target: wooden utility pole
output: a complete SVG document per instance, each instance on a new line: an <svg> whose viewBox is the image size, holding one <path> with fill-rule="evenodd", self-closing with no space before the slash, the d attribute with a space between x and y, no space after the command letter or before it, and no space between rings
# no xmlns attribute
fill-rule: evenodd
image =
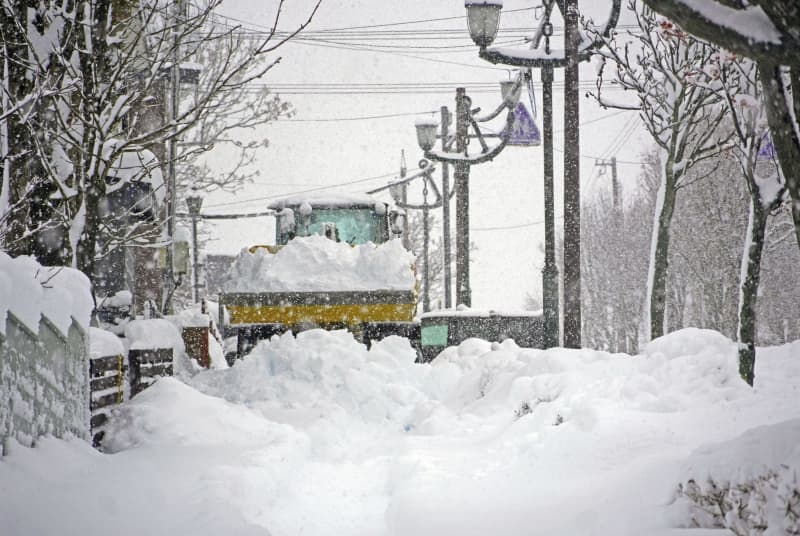
<svg viewBox="0 0 800 536"><path fill-rule="evenodd" d="M443 230L443 253L444 259L443 266L444 306L447 310L452 307L451 270L450 216L450 199L449 168L447 163L442 162L442 186L443 204L442 208ZM446 106L441 106L441 128L442 150L447 152L447 139L451 122L451 116L449 110Z"/></svg>
<svg viewBox="0 0 800 536"><path fill-rule="evenodd" d="M559 296L558 273L555 250L554 177L553 152L553 99L552 86L554 70L553 65L549 63L541 68L541 75L543 87L543 133L544 179L545 243L545 263L543 271L543 311L544 333L544 348L558 347L560 341L559 324Z"/></svg>
<svg viewBox="0 0 800 536"><path fill-rule="evenodd" d="M176 31L175 29L174 36L170 74L169 93L167 111L167 121L170 126L170 137L167 143L167 233L170 243L167 249L164 289L164 293L162 301L162 314L172 313L172 298L177 285L174 268L175 254L174 241L176 225L177 201L177 192L176 163L178 155L177 148L177 136L175 122L178 112L180 97L180 59L181 37L181 24L184 17L184 6L181 0L176 0L174 6Z"/></svg>
<svg viewBox="0 0 800 536"><path fill-rule="evenodd" d="M411 252L411 244L410 227L408 219L408 214L403 221L403 227L402 242L405 249ZM405 150L401 150L401 155L400 178L403 179L407 176L407 168L404 151ZM403 182L401 186L401 201L403 204L407 204L408 186L407 182Z"/></svg>
<svg viewBox="0 0 800 536"><path fill-rule="evenodd" d="M456 162L455 167L456 215L457 249L456 254L456 305L462 304L466 306L471 306L471 292L469 270L469 181L470 164L464 162ZM470 118L469 101L466 95L465 88L457 88L456 99L456 150L459 155L465 155L467 150L469 118Z"/></svg>
<svg viewBox="0 0 800 536"><path fill-rule="evenodd" d="M618 214L621 208L621 199L620 186L618 181L617 166L617 160L615 156L606 161L606 160L597 161L595 165L599 167L610 167L612 172L612 190L613 210Z"/></svg>
<svg viewBox="0 0 800 536"><path fill-rule="evenodd" d="M564 346L568 348L581 348L581 321L580 240L580 171L579 167L580 153L579 124L579 65L578 48L580 41L578 26L578 0L564 0L565 44L565 54L566 58L564 96L565 105L564 118L564 143L565 147L564 158Z"/></svg>

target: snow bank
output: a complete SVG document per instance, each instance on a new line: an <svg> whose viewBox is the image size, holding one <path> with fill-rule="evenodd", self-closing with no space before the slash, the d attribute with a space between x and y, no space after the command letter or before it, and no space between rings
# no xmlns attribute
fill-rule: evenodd
<svg viewBox="0 0 800 536"><path fill-rule="evenodd" d="M118 336L108 331L90 326L89 331L90 355L91 359L120 355L125 355L126 353L122 342Z"/></svg>
<svg viewBox="0 0 800 536"><path fill-rule="evenodd" d="M64 267L43 267L34 258L27 256L12 258L0 250L0 333L5 333L5 322L8 311L12 313L34 332L38 333L40 317L44 313L62 333L66 334L73 319L84 328L88 328L91 314L94 307L89 279L78 270Z"/></svg>
<svg viewBox="0 0 800 536"><path fill-rule="evenodd" d="M263 342L246 358L224 374L202 373L192 379L192 383L203 391L233 402L271 406L278 402L283 409L313 409L328 417L347 415L365 422L403 421L413 404L424 398L418 387L426 369L415 365L416 354L406 339L391 337L375 344L370 350L355 341L350 333L344 330L329 332L321 330L310 330L294 336L290 333L273 337L271 342Z"/></svg>
<svg viewBox="0 0 800 536"><path fill-rule="evenodd" d="M140 393L127 404L116 410L107 431L108 440L104 441L104 450L115 452L143 445L220 446L250 444L261 441L271 441L288 435L288 431L278 425L268 426L259 415L240 405L235 405L199 392L174 378L165 377Z"/></svg>
<svg viewBox="0 0 800 536"><path fill-rule="evenodd" d="M151 319L147 320L134 320L125 325L125 337L128 341L129 349L138 350L167 348L171 348L176 352L184 352L184 346L182 338L178 328L171 322L165 319Z"/></svg>
<svg viewBox="0 0 800 536"><path fill-rule="evenodd" d="M414 256L402 247L401 240L392 240L377 246L371 243L353 246L328 239L320 235L294 238L276 253L272 254L262 247L251 253L246 249L242 250L228 274L228 280L224 288L228 292L333 291L354 290L411 290L415 284L415 277L411 269L414 262Z"/></svg>
<svg viewBox="0 0 800 536"><path fill-rule="evenodd" d="M727 471L782 460L797 471L796 440L799 431L800 344L759 350L755 390L737 378L735 344L714 332L686 329L653 342L638 356L583 350L518 348L511 340L494 344L474 338L446 351L430 364L416 364L408 341L393 336L367 350L346 332L311 330L295 336L285 334L260 343L251 354L228 370L202 371L185 381L163 379L117 410L106 438L114 456L101 456L60 443L6 457L0 465L0 519L11 519L12 534L99 534L116 519L132 520L120 525L123 534L142 533L141 511L151 511L145 533L239 534L240 526L256 527L275 536L347 534L439 536L443 534L523 536L535 532L542 535L659 536L675 533L667 505L679 482L690 473ZM789 422L783 430L747 430ZM215 512L214 523L206 523L208 512ZM40 516L42 510L60 515Z"/></svg>
<svg viewBox="0 0 800 536"><path fill-rule="evenodd" d="M784 466L800 469L800 419L792 419L776 424L756 427L731 440L706 445L694 451L686 461L684 473L686 480L692 478L700 482L711 477L720 484L743 483Z"/></svg>

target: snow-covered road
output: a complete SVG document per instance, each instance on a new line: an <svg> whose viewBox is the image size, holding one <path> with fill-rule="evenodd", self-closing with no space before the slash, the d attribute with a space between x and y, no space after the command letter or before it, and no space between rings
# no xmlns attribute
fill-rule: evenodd
<svg viewBox="0 0 800 536"><path fill-rule="evenodd" d="M413 364L414 354L406 340L391 337L368 351L345 332L313 331L260 344L249 357L229 370L207 371L188 379L164 379L120 408L105 445L111 454L98 453L79 441L45 440L34 450L15 446L0 463L0 517L5 535L113 534L432 535L577 535L704 534L674 528L687 521L680 504L671 504L677 484L717 463L747 467L800 461L800 450L769 448L776 442L800 444L796 419L800 419L800 343L760 350L754 391L738 379L735 344L715 332L687 329L653 342L637 357L584 350L521 350L511 343L494 344L473 340L448 350L430 365ZM779 424L764 436L764 455L724 454L690 458L691 453L704 445L733 439L756 426Z"/></svg>

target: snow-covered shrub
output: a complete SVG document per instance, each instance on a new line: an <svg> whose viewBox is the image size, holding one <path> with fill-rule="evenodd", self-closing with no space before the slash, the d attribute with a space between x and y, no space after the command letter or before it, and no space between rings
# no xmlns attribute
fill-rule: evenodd
<svg viewBox="0 0 800 536"><path fill-rule="evenodd" d="M673 508L676 524L686 527L701 528L724 528L739 536L763 535L767 536L800 535L800 483L798 476L800 465L800 447L797 442L800 432L800 420L796 419L777 424L756 428L731 441L698 450L690 459L690 476L678 485Z"/></svg>
<svg viewBox="0 0 800 536"><path fill-rule="evenodd" d="M738 483L727 480L716 480L710 477L699 483L693 479L678 485L678 495L688 501L689 526L697 528L726 528L738 536L746 536L766 534L775 535L800 535L800 487L795 470L786 465L782 465L776 470L768 470L765 474Z"/></svg>

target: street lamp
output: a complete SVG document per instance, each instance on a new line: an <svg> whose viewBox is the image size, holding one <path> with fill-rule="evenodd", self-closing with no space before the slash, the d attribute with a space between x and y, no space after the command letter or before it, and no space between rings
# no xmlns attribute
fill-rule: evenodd
<svg viewBox="0 0 800 536"><path fill-rule="evenodd" d="M433 118L420 118L415 123L418 144L423 151L430 151L435 145L437 137L437 131L439 127L438 121Z"/></svg>
<svg viewBox="0 0 800 536"><path fill-rule="evenodd" d="M396 205L405 210L421 210L423 214L423 261L424 265L423 278L423 312L430 311L430 279L429 244L430 240L429 211L443 205L444 199L435 182L432 178L435 168L428 161L423 159L420 163L421 171L411 176L391 181L388 185L371 190L367 194L374 194L387 189ZM422 177L423 185L423 202L419 204L409 203L406 198L408 184ZM421 124L425 126L432 124L438 128L438 124L425 120L417 121L418 129ZM428 200L429 188L433 191L435 198L432 202ZM436 140L435 128L431 139ZM427 142L430 138L426 137L423 139Z"/></svg>
<svg viewBox="0 0 800 536"><path fill-rule="evenodd" d="M520 74L504 92L503 101L494 111L484 116L477 116L479 110L474 110L464 88L457 88L456 99L455 152L449 152L449 143L443 133L443 151L433 150L436 128L436 123L431 120L417 121L416 126L419 145L423 150L427 159L453 165L455 169L456 224L456 303L471 306L471 293L469 273L469 173L471 166L492 160L505 148L509 141L514 120L514 112L521 89L522 75ZM479 123L490 121L499 116L506 109L506 126L502 134L484 134L480 129ZM467 149L469 138L477 138L481 149L480 153L470 155ZM491 6L498 12L501 3L496 0L487 0L482 2L474 2L475 6ZM443 202L446 207L449 200L448 185L443 184ZM484 138L499 137L501 141L493 147L489 146ZM449 226L449 216L445 212L445 227ZM443 112L443 125L449 121ZM468 134L471 126L475 134Z"/></svg>
<svg viewBox="0 0 800 536"><path fill-rule="evenodd" d="M499 27L500 16L503 5L503 0L465 0L470 36L477 45L481 47L486 47L492 44L496 37Z"/></svg>
<svg viewBox="0 0 800 536"><path fill-rule="evenodd" d="M203 197L197 194L193 194L186 197L186 203L192 222L192 243L193 251L192 290L193 302L199 303L199 264L198 239L197 224L203 202Z"/></svg>
<svg viewBox="0 0 800 536"><path fill-rule="evenodd" d="M580 196L578 115L579 111L578 63L588 59L593 50L602 44L600 35L607 36L616 25L619 17L621 0L611 0L612 5L610 15L595 39L582 39L579 30L578 0L543 0L544 14L527 50L516 51L508 48L490 47L497 35L502 2L489 0L465 0L469 30L472 40L480 47L479 56L490 63L525 68L540 68L543 85L543 99L545 222L545 266L543 271L544 319L544 343L546 348L557 345L559 337L558 304L558 273L555 260L555 242L552 123L552 85L554 68L565 68L564 107L565 136L564 144L564 346L579 347L581 342L580 261ZM556 4L563 13L565 34L563 51L551 51L549 40L553 32L550 18L553 8ZM545 41L544 51L538 50L543 36Z"/></svg>

